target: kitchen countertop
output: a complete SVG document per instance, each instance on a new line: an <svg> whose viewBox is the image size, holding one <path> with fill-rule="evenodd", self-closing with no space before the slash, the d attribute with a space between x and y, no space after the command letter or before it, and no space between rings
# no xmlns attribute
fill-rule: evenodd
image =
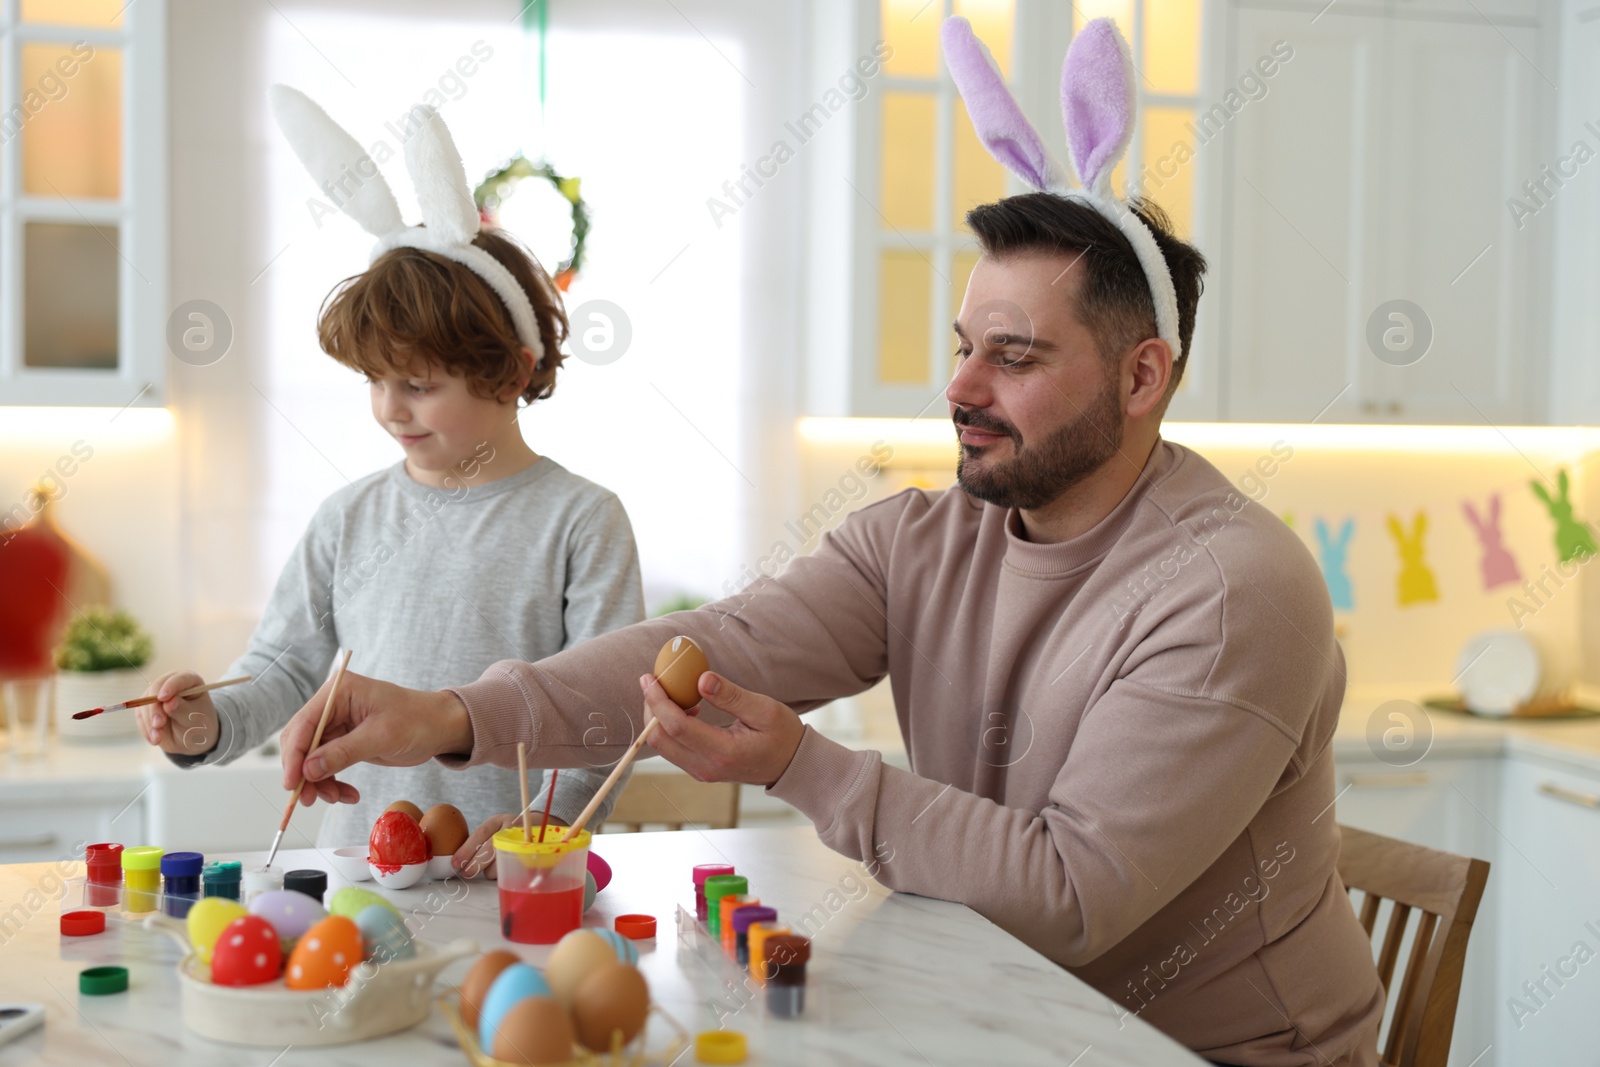
<svg viewBox="0 0 1600 1067"><path fill-rule="evenodd" d="M1563 764L1581 772L1600 775L1600 717L1563 719L1498 719L1423 708L1419 699L1407 701L1423 713L1413 726L1419 731L1431 731L1432 740L1426 754L1467 758L1507 755L1529 755ZM1388 718L1390 710L1408 713L1406 707L1379 710L1394 699L1393 695L1358 692L1346 698L1333 742L1336 760L1381 758L1383 729L1401 721Z"/></svg>
<svg viewBox="0 0 1600 1067"><path fill-rule="evenodd" d="M964 906L886 890L863 876L862 866L825 848L810 829L739 830L605 836L595 848L613 867L615 878L585 917L586 926L609 926L617 914L643 911L658 917L658 938L641 943L641 964L655 1000L692 1034L724 1024L749 1035L752 1064L1068 1064L1092 1048L1092 1063L1179 1067L1204 1062L1137 1018L1118 1019L1106 998ZM0 929L0 1001L43 1001L48 1016L44 1027L0 1049L0 1064L126 1063L132 1067L230 1064L455 1065L466 1062L439 1013L411 1030L372 1042L324 1048L244 1048L214 1043L184 1030L178 1013L177 946L154 932L114 923L104 935L64 940L55 929L59 907L51 900L15 929ZM812 914L814 943L805 1016L799 1021L768 1019L759 999L743 1005L729 993L738 974L731 963L681 937L673 919L679 904L693 905L690 867L705 862L730 862L751 879L752 890L787 919ZM440 945L467 936L484 948L501 946L496 895L482 880L455 884L447 896L440 882L384 893L405 913L428 905L423 939ZM128 993L95 999L76 993L76 973L90 965L116 962L130 967L132 985ZM36 864L0 867L0 902L21 902L51 868ZM317 851L280 853L281 866L330 868ZM510 945L535 966L544 963L549 948ZM445 970L442 980L459 981L470 963L464 959ZM233 857L260 862L260 854ZM330 874L330 889L344 883Z"/></svg>

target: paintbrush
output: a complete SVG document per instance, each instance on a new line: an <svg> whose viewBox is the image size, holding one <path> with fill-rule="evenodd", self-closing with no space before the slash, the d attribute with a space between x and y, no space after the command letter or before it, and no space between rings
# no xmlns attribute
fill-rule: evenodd
<svg viewBox="0 0 1600 1067"><path fill-rule="evenodd" d="M109 712L124 710L156 703L160 700L155 694L136 698L109 706L93 708L75 713L70 717L74 720L81 720ZM252 676L241 676L207 684L196 686L178 693L176 697L185 698L195 696L221 688L250 681Z"/></svg>
<svg viewBox="0 0 1600 1067"><path fill-rule="evenodd" d="M319 744L328 721L340 683L353 651L346 650L335 673L331 687L312 740L306 751L306 758L316 749ZM291 792L278 829L275 836L264 868L270 867L288 826L305 783L304 772Z"/></svg>

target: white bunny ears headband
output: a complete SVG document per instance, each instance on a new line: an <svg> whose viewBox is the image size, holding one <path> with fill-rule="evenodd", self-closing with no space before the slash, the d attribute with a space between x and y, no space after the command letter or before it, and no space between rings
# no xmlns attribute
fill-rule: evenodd
<svg viewBox="0 0 1600 1067"><path fill-rule="evenodd" d="M404 143L404 158L416 190L425 226L405 226L393 193L367 152L316 103L296 89L278 83L269 89L269 102L277 124L310 174L341 210L378 239L372 250L369 263L395 247L409 246L439 254L467 267L489 284L510 312L519 340L534 353L536 367L543 368L545 352L532 302L513 274L497 258L471 242L480 229L480 219L459 153L444 122L432 106L422 105L415 111L420 122Z"/></svg>
<svg viewBox="0 0 1600 1067"><path fill-rule="evenodd" d="M1083 201L1118 226L1135 251L1151 289L1159 338L1167 343L1175 360L1182 356L1177 298L1170 270L1151 230L1111 188L1111 174L1125 153L1133 135L1136 113L1135 73L1128 44L1111 18L1091 20L1074 36L1062 67L1061 98L1071 162L1082 188L1069 187L1062 171L1010 92L987 47L977 38L966 19L955 15L944 22L941 35L946 62L980 140L998 161L1033 189Z"/></svg>

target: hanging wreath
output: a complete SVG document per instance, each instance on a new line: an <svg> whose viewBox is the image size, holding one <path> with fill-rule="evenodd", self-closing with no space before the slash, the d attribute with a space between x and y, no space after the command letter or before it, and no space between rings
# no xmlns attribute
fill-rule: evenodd
<svg viewBox="0 0 1600 1067"><path fill-rule="evenodd" d="M580 178L560 176L548 163L533 163L519 152L506 164L486 176L474 190L474 199L482 221L490 225L498 225L498 210L524 178L544 178L570 204L572 232L570 254L561 261L553 275L554 282L562 292L566 292L571 282L582 266L590 222L590 211L580 192Z"/></svg>

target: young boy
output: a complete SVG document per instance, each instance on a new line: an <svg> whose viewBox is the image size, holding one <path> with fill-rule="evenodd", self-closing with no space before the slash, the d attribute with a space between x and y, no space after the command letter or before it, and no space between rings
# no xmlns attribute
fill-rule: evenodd
<svg viewBox="0 0 1600 1067"><path fill-rule="evenodd" d="M478 273L450 258L409 245L391 249L333 291L320 312L319 341L329 356L369 378L373 416L406 453L403 462L342 488L322 503L283 571L249 647L224 676L249 674L253 682L188 699L175 695L202 680L190 670L164 675L146 691L162 699L138 711L143 734L182 767L227 763L272 737L321 686L340 647L354 650L349 668L418 689L471 682L496 660L537 660L644 617L638 555L627 516L616 495L530 450L517 425L518 403L550 397L569 325L555 289L535 259L503 231L483 229L471 240L509 270L534 306L544 356L522 344L506 304ZM361 845L378 815L393 801L454 804L474 827L522 808L516 772L487 766L463 774L435 765L420 767L365 766L326 799L342 799L326 814L319 846ZM556 784L551 819L569 823L589 801L607 773L598 757L594 766L562 770ZM625 783L619 783L588 825L598 828ZM456 865L477 873L463 849ZM549 774L534 801L542 811ZM262 803L264 827L272 811Z"/></svg>

